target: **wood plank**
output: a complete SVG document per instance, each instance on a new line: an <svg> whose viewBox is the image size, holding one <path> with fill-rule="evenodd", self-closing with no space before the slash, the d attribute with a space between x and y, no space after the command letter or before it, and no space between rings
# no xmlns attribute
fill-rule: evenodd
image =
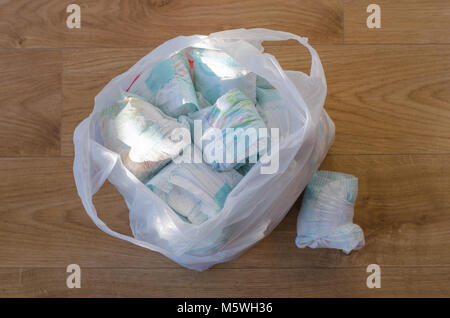
<svg viewBox="0 0 450 318"><path fill-rule="evenodd" d="M417 153L450 153L450 94L448 88L450 84L450 47L435 45L391 45L387 46L353 45L315 45L324 65L328 86L328 94L325 107L336 124L336 139L329 153L338 154L394 154ZM110 79L129 68L141 57L152 49L122 49L64 50L64 107L62 123L62 155L73 155L72 137L76 125L92 111L94 98ZM266 51L275 55L285 69L308 71L311 58L301 46L287 46L269 46Z"/></svg>
<svg viewBox="0 0 450 318"><path fill-rule="evenodd" d="M1 113L0 122L0 156L5 157L28 156L51 156L60 154L60 129L62 94L61 89L62 61L60 52L55 50L31 50L27 51L11 50L0 50L0 94L2 98L0 102L0 109Z"/></svg>
<svg viewBox="0 0 450 318"><path fill-rule="evenodd" d="M450 293L450 267L381 267L381 289L370 289L365 286L368 274L365 267L346 269L333 268L329 269L317 268L297 269L214 269L200 273L182 269L128 269L107 268L81 269L81 289L70 289L66 287L66 280L68 275L63 268L14 268L0 269L0 297L171 297L275 297L336 297L448 297Z"/></svg>
<svg viewBox="0 0 450 318"><path fill-rule="evenodd" d="M386 0L379 0L375 2L370 0L344 0L345 16L344 22L345 38L345 43L374 43L378 44L385 43L450 43L450 20L449 18L450 2L446 0L398 0L394 1ZM371 14L366 12L366 8L373 3L379 4L381 11L381 28L377 29L369 29L366 23L367 17Z"/></svg>
<svg viewBox="0 0 450 318"><path fill-rule="evenodd" d="M296 235L296 221L300 202L299 200L275 231L236 260L215 266L215 268L299 268L322 267L326 268L366 266L372 263L388 266L450 265L450 254L448 250L450 215L450 199L447 192L450 187L450 161L448 155L366 155L329 155L321 168L353 174L359 178L359 193L356 205L355 222L364 229L367 244L362 250L346 255L337 250L315 249L297 249L294 243ZM87 216L77 196L72 173L72 158L1 159L0 174L5 182L0 184L0 228L0 267L60 267L72 263L87 267L180 268L177 264L156 253L110 237L96 228ZM94 198L102 218L114 229L129 234L127 209L120 195L111 185L106 185Z"/></svg>
<svg viewBox="0 0 450 318"><path fill-rule="evenodd" d="M73 158L26 159L2 159L0 174L5 182L0 185L1 195L0 220L1 228L0 235L2 242L0 246L0 266L8 266L12 264L23 264L20 266L56 266L60 264L77 263L89 266L118 266L130 266L147 262L157 267L165 267L176 266L164 257L106 235L95 226L87 215L77 194L72 172ZM101 214L112 228L129 234L129 228L120 225L128 224L128 211L124 202L117 190L111 186L105 186L95 201ZM114 222L120 217L120 222Z"/></svg>
<svg viewBox="0 0 450 318"><path fill-rule="evenodd" d="M450 71L450 47L437 45L379 45L316 45L324 66L328 87L328 92L325 107L336 124L336 139L329 153L338 154L396 154L419 153L450 153ZM304 49L287 46L278 48L270 47L267 51L275 54L284 69L304 70L305 62L309 63L310 57L304 54Z"/></svg>
<svg viewBox="0 0 450 318"><path fill-rule="evenodd" d="M121 47L154 46L180 35L207 34L228 29L243 28L269 28L297 33L309 37L317 42L334 43L343 41L343 0L307 0L303 1L287 0L276 3L270 0L230 1L210 0L184 1L158 0L154 1L126 0L81 0L76 2L81 7L81 29L70 29L66 27L66 20L69 15L65 8L74 1L68 0L17 0L11 1L5 0L0 7L0 47L28 48L95 47Z"/></svg>
<svg viewBox="0 0 450 318"><path fill-rule="evenodd" d="M354 222L363 228L367 245L361 250L347 255L337 250L319 249L298 249L294 242L296 235L296 220L301 204L300 199L272 234L250 250L246 255L232 262L231 266L248 267L258 267L264 264L272 268L298 268L304 266L318 266L322 267L367 265L373 263L384 265L447 265L450 261L446 246L450 235L448 228L450 221L450 201L447 193L450 186L450 179L446 169L449 156L417 155L393 156L348 156L328 155L320 169L353 174L359 178L358 198L356 202ZM221 264L216 267L227 267L231 264Z"/></svg>

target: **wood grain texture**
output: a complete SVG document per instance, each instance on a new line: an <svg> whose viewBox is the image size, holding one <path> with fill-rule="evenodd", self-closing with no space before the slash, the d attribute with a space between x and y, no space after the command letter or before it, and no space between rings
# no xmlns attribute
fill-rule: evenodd
<svg viewBox="0 0 450 318"><path fill-rule="evenodd" d="M62 98L61 91L62 60L60 51L48 50L19 51L14 50L0 50L0 93L1 97L0 106L0 156L7 157L30 156L51 156L60 154L60 122Z"/></svg>
<svg viewBox="0 0 450 318"><path fill-rule="evenodd" d="M344 24L345 36L345 43L372 43L376 44L389 43L450 43L450 2L446 0L380 0L376 1L366 0L344 0L345 16ZM366 8L373 3L379 4L381 11L381 28L377 29L368 29L366 22L367 18L370 14L366 12Z"/></svg>
<svg viewBox="0 0 450 318"><path fill-rule="evenodd" d="M259 297L391 297L450 297L450 231L450 69L449 2L417 0L377 1L382 9L382 29L370 30L365 27L368 1L332 0L273 1L267 0L232 1L80 0L83 28L70 30L65 26L67 0L0 0L0 111L0 297L78 297L82 296L133 297ZM239 27L264 27L292 32L309 38L321 57L328 83L327 110L336 124L336 140L321 168L353 174L360 179L354 221L364 229L366 247L347 256L338 250L318 249L299 249L295 246L296 220L301 203L300 198L278 227L268 236L237 259L200 273L185 269L161 255L109 236L98 229L87 216L78 197L73 177L73 132L77 124L92 112L95 96L114 77L125 71L158 45L178 35L202 34ZM112 228L122 233L130 234L127 208L121 195L107 182L93 198L100 216ZM290 41L284 44L268 42L266 51L275 55L285 69L308 71L311 59L305 49ZM66 289L66 266L73 262L82 267L82 289ZM366 265L378 263L382 271L382 288L374 291L366 287Z"/></svg>
<svg viewBox="0 0 450 318"><path fill-rule="evenodd" d="M359 192L355 212L355 221L365 231L366 245L363 250L346 255L339 251L319 249L299 249L295 247L296 222L300 201L296 203L290 212L274 232L236 260L215 266L215 268L262 268L359 267L374 263L384 266L450 265L450 254L448 249L450 217L450 199L447 192L450 187L450 161L448 155L342 156L329 155L321 168L356 175L359 179ZM176 264L158 254L110 237L95 227L84 211L76 192L73 179L71 158L49 159L1 159L0 173L7 182L1 185L0 192L1 209L0 218L1 229L0 236L0 266L17 267L60 267L74 262L84 267L180 268ZM106 185L94 198L101 218L114 229L129 235L128 211L121 197L112 185Z"/></svg>
<svg viewBox="0 0 450 318"><path fill-rule="evenodd" d="M450 297L450 267L382 267L381 289L367 289L366 284L366 267L346 269L333 268L329 269L318 268L302 269L214 269L200 273L183 269L116 269L112 268L96 269L81 269L81 289L67 289L66 284L67 274L64 267L59 268L14 268L0 269L0 297L15 297L19 296L34 297L217 297L225 298L236 297L305 297L374 297L419 297L425 295L432 297Z"/></svg>
<svg viewBox="0 0 450 318"><path fill-rule="evenodd" d="M336 124L336 138L331 153L336 154L395 154L418 153L450 153L450 71L450 47L435 45L390 45L386 46L358 45L316 45L315 47L321 57L327 79L328 91L325 107ZM303 71L310 58L304 54L304 50L293 47L271 48L267 51L275 53L283 68Z"/></svg>
<svg viewBox="0 0 450 318"><path fill-rule="evenodd" d="M230 1L212 0L183 1L179 0L81 0L76 2L81 7L81 29L70 29L66 27L66 7L74 1L68 0L10 0L3 0L0 6L0 47L28 48L45 47L59 48L64 47L129 47L158 45L171 38L181 35L204 34L237 28L269 28L301 34L306 34L317 42L334 43L343 41L343 7L342 0L307 0L301 1L289 0L279 3L269 0Z"/></svg>

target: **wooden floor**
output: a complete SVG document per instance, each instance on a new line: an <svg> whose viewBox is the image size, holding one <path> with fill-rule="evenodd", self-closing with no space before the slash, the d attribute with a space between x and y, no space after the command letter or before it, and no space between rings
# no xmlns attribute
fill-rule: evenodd
<svg viewBox="0 0 450 318"><path fill-rule="evenodd" d="M192 296L229 297L271 296L290 297L341 296L345 297L450 296L450 0L289 0L280 2L272 0L231 1L217 0L185 1L177 0L77 0L0 0L0 296L59 296L63 297L100 296L116 297L167 296L188 297ZM125 71L144 55L165 41L179 35L201 34L241 27L262 27L291 32L308 37L322 59L328 82L328 94L325 107L336 124L336 139L322 168L356 175L360 181L354 221L365 230L366 245L362 250L346 255L337 250L299 249L294 244L299 200L274 232L239 258L201 273L187 270L158 254L108 236L95 227L85 213L76 191L72 172L74 127L92 111L95 96L113 77ZM107 183L94 198L102 217L116 230L129 234L127 209L116 189ZM309 61L307 52L293 43L271 43L265 49L275 55L286 69L308 71ZM82 272L81 289L67 289L66 284L66 266L72 263L80 264ZM81 5L81 29L67 29L66 24L66 5L74 2ZM381 6L381 29L368 29L366 7L374 2ZM366 267L373 263L381 265L381 289L368 289Z"/></svg>

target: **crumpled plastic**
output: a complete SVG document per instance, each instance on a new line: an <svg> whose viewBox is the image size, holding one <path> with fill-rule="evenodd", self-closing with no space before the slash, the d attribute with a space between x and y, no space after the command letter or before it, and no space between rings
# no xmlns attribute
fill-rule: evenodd
<svg viewBox="0 0 450 318"><path fill-rule="evenodd" d="M257 101L256 108L266 124L268 128L278 128L283 127L282 123L286 121L286 117L290 115L287 109L283 100L275 88L263 88L257 87L256 91ZM280 130L280 136L283 136L284 132Z"/></svg>
<svg viewBox="0 0 450 318"><path fill-rule="evenodd" d="M200 224L217 215L222 209L228 195L234 187L242 178L240 174L233 170L221 173L214 171L204 163L196 163L172 162L164 168L147 183L148 187L168 204L184 221L194 224ZM191 152L199 152L192 144ZM201 157L202 154L196 154Z"/></svg>
<svg viewBox="0 0 450 318"><path fill-rule="evenodd" d="M124 93L122 100L118 104L107 107L100 113L98 118L105 147L120 154L122 161L129 171L133 173L139 180L145 182L160 169L181 153L183 149L191 143L189 127L187 122L179 122L175 119L165 115L160 109L145 101L138 96Z"/></svg>
<svg viewBox="0 0 450 318"><path fill-rule="evenodd" d="M218 98L222 96L229 91L233 89L239 89L254 103L256 103L256 74L246 69L238 63L231 57L227 54L221 51L196 48L189 51L193 61L193 75L195 87L210 104L214 104Z"/></svg>
<svg viewBox="0 0 450 318"><path fill-rule="evenodd" d="M189 64L184 52L182 51L155 65L150 71L143 74L143 78L136 81L131 88L131 92L143 97L162 110L166 114L172 117L176 117L197 111L199 109L197 97L192 81Z"/></svg>
<svg viewBox="0 0 450 318"><path fill-rule="evenodd" d="M358 190L358 179L351 175L336 172L326 171L318 171L312 177L306 188L297 222L297 230L296 245L300 248L308 247L313 248L331 248L340 249L347 254L364 246L364 234L362 229L358 225L353 224L354 208L354 203L356 199Z"/></svg>
<svg viewBox="0 0 450 318"><path fill-rule="evenodd" d="M257 76L256 79L256 86L260 88L267 89L274 89L274 87L264 78L260 76Z"/></svg>

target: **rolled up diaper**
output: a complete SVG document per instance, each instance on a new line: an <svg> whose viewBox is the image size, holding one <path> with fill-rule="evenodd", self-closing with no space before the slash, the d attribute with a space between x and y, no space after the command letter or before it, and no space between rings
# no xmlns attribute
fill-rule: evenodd
<svg viewBox="0 0 450 318"><path fill-rule="evenodd" d="M105 147L120 154L123 164L140 180L144 182L165 165L173 158L179 155L182 150L191 143L190 131L187 123L180 123L175 119L167 116L159 109L135 95L125 94L119 104L107 107L99 114L99 121L102 135Z"/></svg>
<svg viewBox="0 0 450 318"><path fill-rule="evenodd" d="M351 251L364 247L364 235L362 230L358 225L353 224L354 208L354 203L357 197L358 179L351 175L328 171L318 171L313 176L306 188L297 222L297 233L296 244L299 248L303 248L307 246L311 248L330 248L341 249L347 254Z"/></svg>
<svg viewBox="0 0 450 318"><path fill-rule="evenodd" d="M177 117L181 115L197 111L199 108L196 94L190 74L190 68L184 52L179 52L153 67L150 71L143 74L132 87L130 91L149 100L154 105L162 109L164 113L172 117Z"/></svg>
<svg viewBox="0 0 450 318"><path fill-rule="evenodd" d="M222 209L228 195L234 187L242 178L240 174L234 170L221 173L211 170L208 166L203 163L190 163L182 162L180 163L172 162L151 179L147 184L150 189L161 198L186 222L196 224L200 224L211 218L215 217ZM193 145L192 152L198 151Z"/></svg>
<svg viewBox="0 0 450 318"><path fill-rule="evenodd" d="M214 170L221 171L227 171L241 166L249 162L253 163L257 161L259 155L261 155L266 151L268 142L268 136L260 134L259 128L267 128L251 100L239 90L233 89L218 99L212 107L204 109L189 116L195 128L195 120L201 120L201 134L196 132L194 128L193 135L194 143L203 150L203 158Z"/></svg>
<svg viewBox="0 0 450 318"><path fill-rule="evenodd" d="M194 61L193 68L193 77L196 90L199 91L210 104L214 104L217 99L232 89L239 89L254 103L256 103L256 74L246 69L226 53L221 51L195 48L190 51L190 55Z"/></svg>

